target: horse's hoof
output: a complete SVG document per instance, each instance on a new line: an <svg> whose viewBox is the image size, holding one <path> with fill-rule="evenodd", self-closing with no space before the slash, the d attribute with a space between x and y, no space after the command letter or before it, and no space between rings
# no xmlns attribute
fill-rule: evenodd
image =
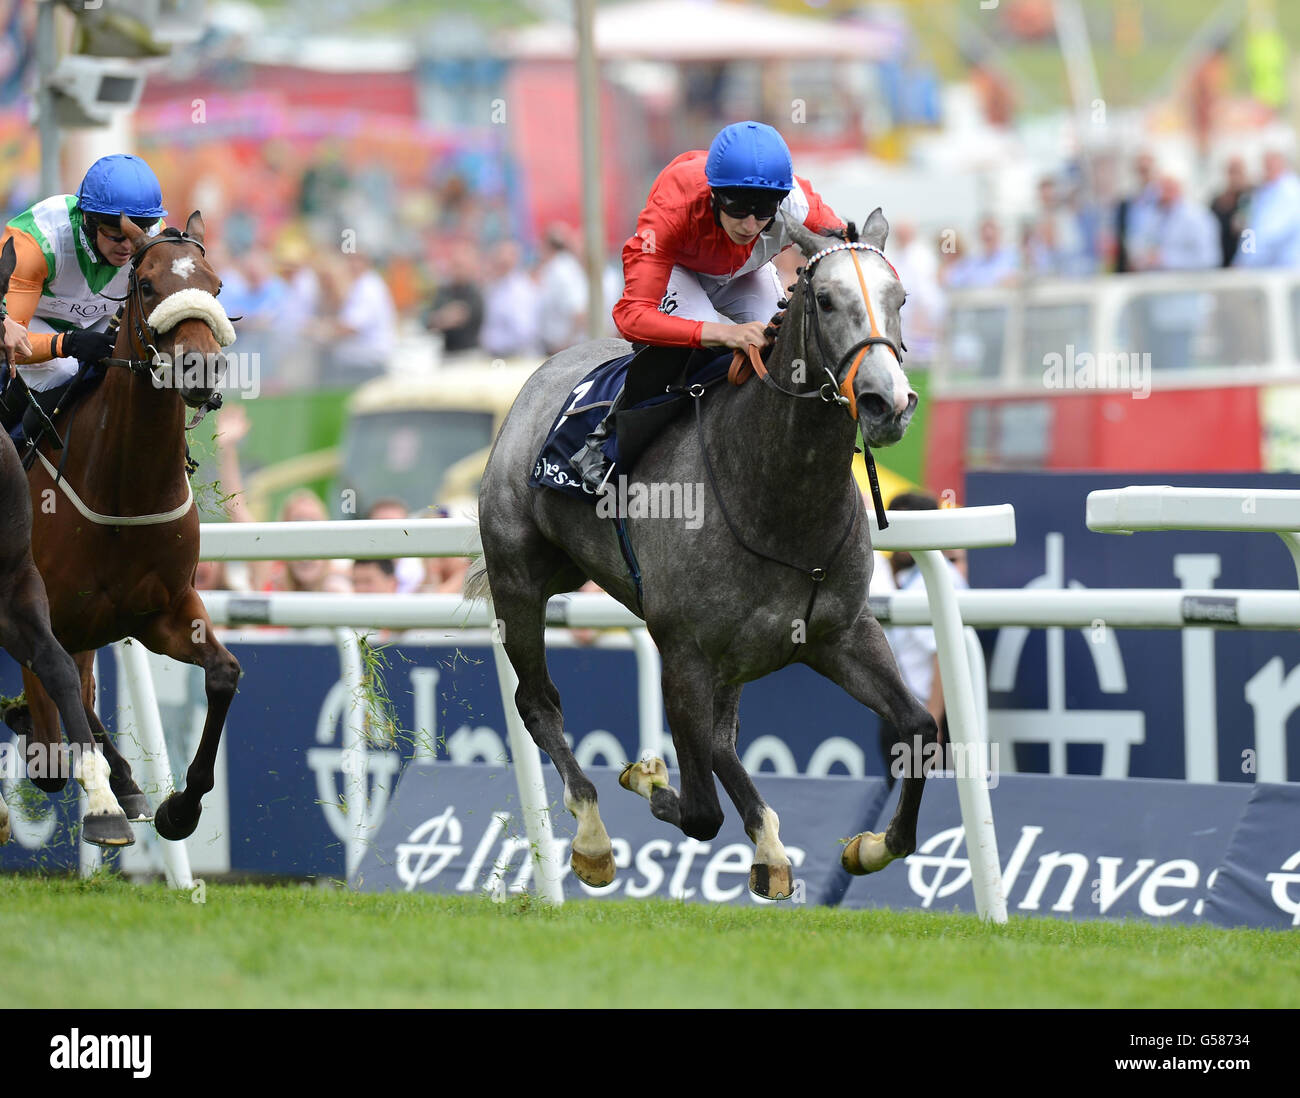
<svg viewBox="0 0 1300 1098"><path fill-rule="evenodd" d="M21 695L20 697L0 707L0 719L18 736L30 737L32 732L32 725L30 711Z"/></svg>
<svg viewBox="0 0 1300 1098"><path fill-rule="evenodd" d="M157 808L154 815L154 824L159 837L169 841L180 841L190 836L196 828L201 812L201 805L196 805L191 815L181 806L182 802L179 794L173 793L164 800Z"/></svg>
<svg viewBox="0 0 1300 1098"><path fill-rule="evenodd" d="M651 797L654 788L659 787L668 788L667 767L661 758L651 758L628 764L620 774L619 781L621 786L647 799Z"/></svg>
<svg viewBox="0 0 1300 1098"><path fill-rule="evenodd" d="M29 780L39 789L48 794L58 793L64 789L67 783L67 777L29 777Z"/></svg>
<svg viewBox="0 0 1300 1098"><path fill-rule="evenodd" d="M841 864L849 873L856 875L864 875L881 870L892 861L903 855L895 855L889 851L883 833L864 832L852 838L842 851Z"/></svg>
<svg viewBox="0 0 1300 1098"><path fill-rule="evenodd" d="M752 893L760 897L771 900L779 900L788 899L793 893L793 869L791 865L770 865L755 863L751 866L749 878L749 888Z"/></svg>
<svg viewBox="0 0 1300 1098"><path fill-rule="evenodd" d="M118 813L97 813L86 815L83 819L82 837L84 841L98 846L117 847L132 845L135 840L129 823L125 815Z"/></svg>
<svg viewBox="0 0 1300 1098"><path fill-rule="evenodd" d="M120 795L116 798L125 815L130 822L151 822L154 818L154 812L147 798L143 793L138 792L130 794Z"/></svg>
<svg viewBox="0 0 1300 1098"><path fill-rule="evenodd" d="M576 876L584 883L593 887L604 887L613 882L616 874L616 868L612 850L606 851L603 855L593 856L585 855L576 850L572 850L570 861L571 867Z"/></svg>

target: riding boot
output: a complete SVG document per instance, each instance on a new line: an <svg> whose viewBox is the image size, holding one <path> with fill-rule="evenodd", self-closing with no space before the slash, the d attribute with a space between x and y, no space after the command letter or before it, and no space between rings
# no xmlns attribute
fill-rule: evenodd
<svg viewBox="0 0 1300 1098"><path fill-rule="evenodd" d="M611 434L616 414L624 405L625 384L619 391L599 424L587 435L584 446L570 457L570 464L578 473L584 488L594 494L598 494L613 471L614 463L602 452L602 447Z"/></svg>

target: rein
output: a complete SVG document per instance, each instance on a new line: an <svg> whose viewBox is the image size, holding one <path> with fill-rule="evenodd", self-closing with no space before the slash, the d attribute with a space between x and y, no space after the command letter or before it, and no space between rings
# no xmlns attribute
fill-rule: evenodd
<svg viewBox="0 0 1300 1098"><path fill-rule="evenodd" d="M828 246L810 257L800 274L799 283L805 302L803 318L805 347L810 346L809 331L828 380L815 390L797 391L786 389L773 378L763 362L760 349L750 344L745 351L735 350L728 378L734 384L739 385L748 377L751 369L765 384L786 396L798 399L819 399L845 408L854 420L859 419L853 384L861 364L871 346L880 345L888 347L901 367L902 351L878 327L865 282L865 278L856 251L867 251L879 255L897 279L897 272L881 250L875 246L852 240ZM826 256L841 251L850 251L868 314L870 334L850 347L841 357L834 370L825 364L828 358L812 288L812 278L817 263ZM874 458L869 447L864 446L864 458L879 530L888 529L888 523ZM841 383L839 375L851 357L853 362Z"/></svg>
<svg viewBox="0 0 1300 1098"><path fill-rule="evenodd" d="M873 251L884 259L883 252L871 245L849 242L827 247L810 258L799 279L805 300L804 325L804 347L809 346L808 334L810 326L818 355L830 379L814 391L795 391L786 389L771 376L757 347L750 345L745 352L736 349L728 376L733 384L740 384L748 375L749 367L768 386L789 397L803 399L817 399L846 408L853 419L857 420L857 404L851 385L869 348L878 344L888 346L901 365L901 352L878 328L857 254L852 256L866 305L870 326L869 336L850 347L841 358L834 372L825 365L827 357L812 292L812 276L816 263L829 254L839 251ZM851 518L824 565L811 567L787 561L755 548L741 537L722 499L706 443L701 408L704 386L694 385L687 390L695 402L697 433L707 477L725 523L736 542L747 551L760 558L803 573L811 579L813 586L803 619L806 635L821 585L855 529L863 508L860 495L855 491ZM869 447L863 447L878 529L885 530L888 525L874 459ZM838 373L852 357L852 363L844 382L838 382ZM802 642L796 641L787 663L796 655Z"/></svg>

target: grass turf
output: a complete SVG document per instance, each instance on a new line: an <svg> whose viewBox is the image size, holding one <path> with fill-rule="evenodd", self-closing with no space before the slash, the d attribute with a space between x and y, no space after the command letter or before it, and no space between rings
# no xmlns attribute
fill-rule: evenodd
<svg viewBox="0 0 1300 1098"><path fill-rule="evenodd" d="M1014 917L1005 927L987 926L968 915L791 907L718 907L668 902L573 902L558 910L521 896L499 905L478 897L350 893L339 889L208 884L202 905L185 894L105 876L91 879L0 877L0 933L11 946L0 974L7 1007L786 1007L1300 1007L1300 936L1281 932Z"/></svg>

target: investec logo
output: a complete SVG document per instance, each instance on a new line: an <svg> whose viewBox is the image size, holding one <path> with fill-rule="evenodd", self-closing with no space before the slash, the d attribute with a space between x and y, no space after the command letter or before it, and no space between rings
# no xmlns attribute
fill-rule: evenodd
<svg viewBox="0 0 1300 1098"><path fill-rule="evenodd" d="M528 889L534 869L527 837L507 835L510 815L498 811L478 839L468 836L452 805L419 825L396 849L395 871L407 892L437 881L454 863L464 865L450 890L443 879L440 890L461 892L518 893ZM621 894L636 899L654 896L722 903L733 901L744 895L760 905L771 902L749 894L747 884L754 847L747 843L726 844L715 849L711 844L688 838L675 843L661 837L641 843L634 851L629 841L614 836L610 841L620 876L610 885L599 889L578 882L587 895L607 897ZM568 840L555 839L554 861L568 876ZM786 850L795 868L804 864L805 851L787 844ZM699 874L699 888L686 884L693 872ZM468 863L457 861L468 851Z"/></svg>
<svg viewBox="0 0 1300 1098"><path fill-rule="evenodd" d="M1166 919L1187 911L1198 918L1203 912L1205 895L1214 885L1218 870L1212 870L1202 881L1202 870L1192 859L1180 858L1159 862L1151 858L1140 858L1128 863L1121 857L1053 850L1039 855L1032 869L1030 860L1044 827L1022 824L1018 841L1002 872L1003 890L1011 907L1017 886L1027 881L1016 908L1026 911L1043 911L1045 903L1055 897L1048 910L1062 913L1107 915L1121 897L1135 893L1138 907L1145 916ZM906 861L909 886L927 908L971 885L970 859L958 853L964 841L964 827L956 826L933 834ZM1292 925L1300 926L1300 895L1292 896L1288 887L1300 882L1300 850L1283 863L1282 872L1266 874L1274 905L1292 918Z"/></svg>

